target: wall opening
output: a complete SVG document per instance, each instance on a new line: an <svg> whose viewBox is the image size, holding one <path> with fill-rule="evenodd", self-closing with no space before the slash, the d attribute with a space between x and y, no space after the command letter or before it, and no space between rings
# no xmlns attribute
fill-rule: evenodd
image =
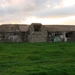
<svg viewBox="0 0 75 75"><path fill-rule="evenodd" d="M41 31L41 25L34 25L34 31Z"/></svg>
<svg viewBox="0 0 75 75"><path fill-rule="evenodd" d="M69 41L73 41L73 32L70 32L66 33L67 40Z"/></svg>
<svg viewBox="0 0 75 75"><path fill-rule="evenodd" d="M73 32L68 32L66 35L66 37L72 37Z"/></svg>

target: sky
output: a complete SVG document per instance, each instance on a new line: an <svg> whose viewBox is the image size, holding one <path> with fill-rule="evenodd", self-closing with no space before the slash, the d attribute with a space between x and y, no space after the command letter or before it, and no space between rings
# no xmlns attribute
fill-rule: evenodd
<svg viewBox="0 0 75 75"><path fill-rule="evenodd" d="M0 0L0 24L28 24L35 23L50 24L58 24L75 25L75 0Z"/></svg>

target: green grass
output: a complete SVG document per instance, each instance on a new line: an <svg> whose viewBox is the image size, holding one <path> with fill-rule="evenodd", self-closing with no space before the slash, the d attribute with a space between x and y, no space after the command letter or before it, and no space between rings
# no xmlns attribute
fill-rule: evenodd
<svg viewBox="0 0 75 75"><path fill-rule="evenodd" d="M0 75L75 75L75 42L61 42L59 43L0 43Z"/></svg>

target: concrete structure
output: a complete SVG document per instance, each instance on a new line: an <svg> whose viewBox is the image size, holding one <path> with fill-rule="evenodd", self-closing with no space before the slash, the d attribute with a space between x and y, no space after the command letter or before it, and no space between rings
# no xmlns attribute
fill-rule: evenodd
<svg viewBox="0 0 75 75"><path fill-rule="evenodd" d="M23 25L19 24L5 24L0 26L0 42L56 42L54 41L58 42L57 38L61 41L75 41L75 26L73 25L43 25L40 23L33 23L30 25L25 25L21 24Z"/></svg>
<svg viewBox="0 0 75 75"><path fill-rule="evenodd" d="M29 39L28 37L29 42L46 42L47 40L47 29L45 28L46 27L41 24L37 23L32 23L29 29Z"/></svg>

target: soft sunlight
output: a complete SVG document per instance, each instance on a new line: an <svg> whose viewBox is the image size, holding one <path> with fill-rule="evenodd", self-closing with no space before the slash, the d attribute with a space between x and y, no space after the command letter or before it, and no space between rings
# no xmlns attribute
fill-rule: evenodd
<svg viewBox="0 0 75 75"><path fill-rule="evenodd" d="M36 23L49 24L60 24L61 23L62 24L67 21L70 20L75 20L75 16L69 16L71 17L59 18L56 19L55 17L54 19L48 18L42 18L30 17L26 19L28 20L23 20L19 23L22 24L27 24ZM69 24L68 22L67 24ZM70 22L70 24L71 24L71 23Z"/></svg>
<svg viewBox="0 0 75 75"><path fill-rule="evenodd" d="M47 5L48 9L50 6L51 5Z"/></svg>
<svg viewBox="0 0 75 75"><path fill-rule="evenodd" d="M75 9L75 0L30 0L30 2L27 0L14 0L16 1L12 0L0 0L0 23L4 24L8 23L9 25L9 23L14 24L16 23L19 24L17 23L22 24L28 24L35 23L50 24L75 24L74 19L75 21L75 16L73 15L75 15L74 11L75 13L74 7Z"/></svg>
<svg viewBox="0 0 75 75"><path fill-rule="evenodd" d="M60 24L60 23L65 21L67 19L65 18L66 19L62 18L55 19L45 18L39 18L33 17L29 17L29 19L28 17L26 21L21 21L21 24L27 24L36 23L49 24Z"/></svg>
<svg viewBox="0 0 75 75"><path fill-rule="evenodd" d="M1 6L2 7L4 8L5 7L2 3Z"/></svg>
<svg viewBox="0 0 75 75"><path fill-rule="evenodd" d="M64 0L63 5L63 7L73 6L75 4L75 0Z"/></svg>

